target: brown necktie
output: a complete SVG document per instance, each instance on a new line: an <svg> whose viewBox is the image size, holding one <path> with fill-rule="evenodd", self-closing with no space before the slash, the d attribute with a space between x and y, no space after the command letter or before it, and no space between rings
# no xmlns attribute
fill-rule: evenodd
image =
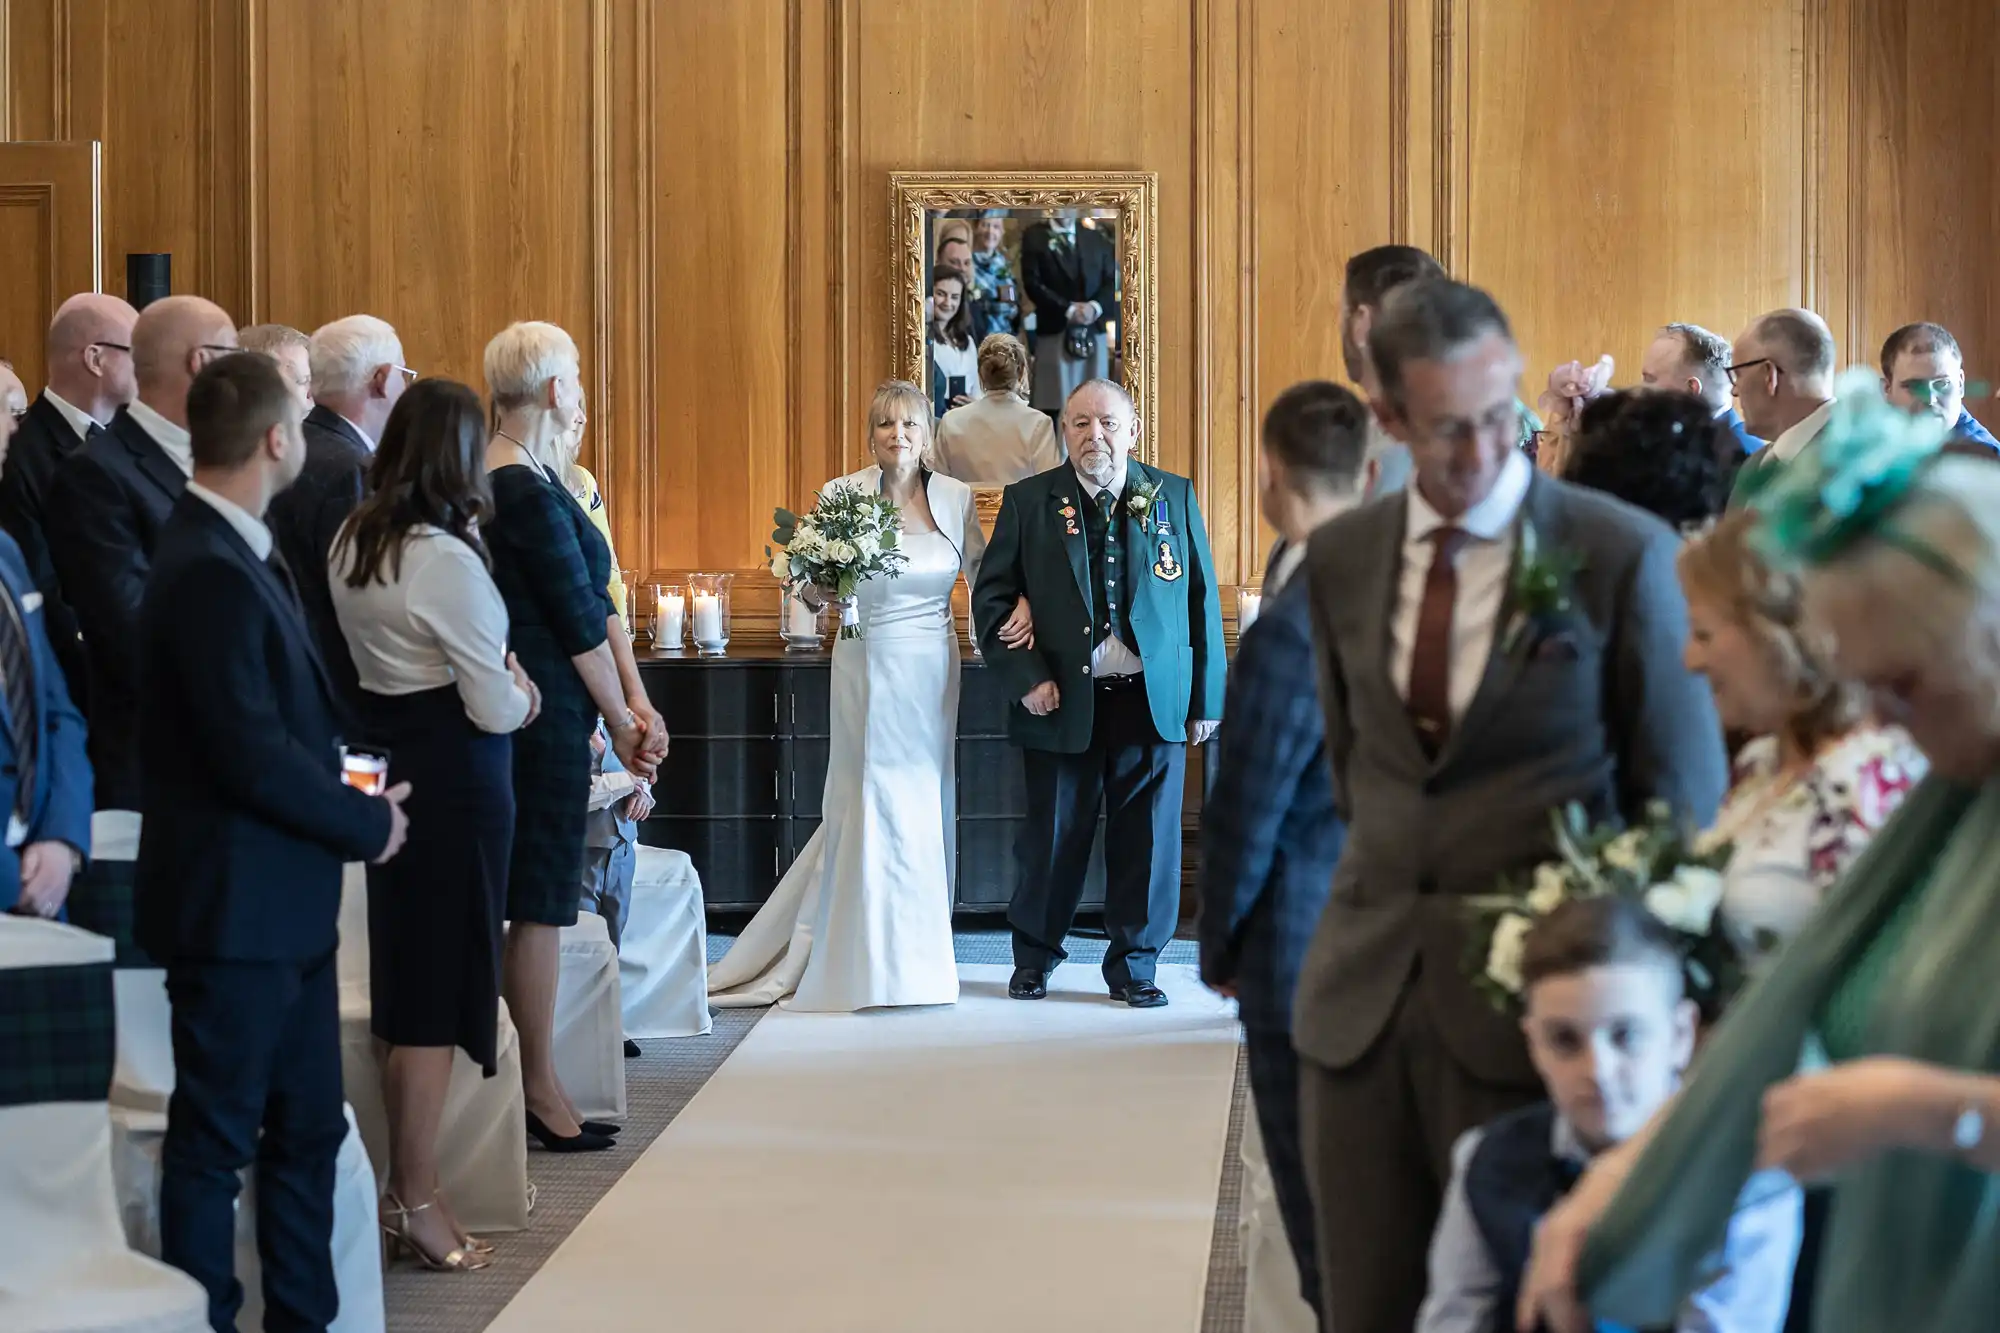
<svg viewBox="0 0 2000 1333"><path fill-rule="evenodd" d="M1458 587L1455 559L1470 535L1456 527L1441 527L1429 535L1434 548L1419 607L1409 675L1407 708L1427 756L1435 759L1449 737L1452 721L1450 690L1452 648L1451 633Z"/></svg>

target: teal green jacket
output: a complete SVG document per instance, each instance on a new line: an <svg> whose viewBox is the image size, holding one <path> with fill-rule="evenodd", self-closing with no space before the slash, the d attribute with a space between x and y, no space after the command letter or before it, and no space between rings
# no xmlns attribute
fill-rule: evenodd
<svg viewBox="0 0 2000 1333"><path fill-rule="evenodd" d="M1007 486L970 607L982 654L1015 701L1010 708L1009 739L1027 748L1064 753L1081 753L1090 745L1096 692L1089 672L1094 640L1088 552L1079 507L1087 498L1070 463ZM1120 506L1134 584L1130 618L1155 728L1166 742L1185 741L1189 721L1221 719L1227 663L1213 563L1204 524L1189 480L1129 459L1126 489L1158 483L1160 504L1143 520ZM1028 599L1034 619L1034 648L1006 649L996 635L1020 596ZM1047 680L1057 682L1061 703L1053 713L1037 718L1018 701Z"/></svg>

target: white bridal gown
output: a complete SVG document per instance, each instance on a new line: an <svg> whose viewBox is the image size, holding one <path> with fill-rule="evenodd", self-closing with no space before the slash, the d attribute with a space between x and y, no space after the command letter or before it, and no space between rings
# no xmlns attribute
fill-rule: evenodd
<svg viewBox="0 0 2000 1333"><path fill-rule="evenodd" d="M764 1006L784 1000L791 1010L830 1012L956 1002L958 989L951 923L955 810L954 752L961 665L949 598L961 569L960 551L947 532L967 534L973 547L964 566L973 572L983 544L966 487L934 477L929 497L942 530L901 538L909 562L894 580L870 580L857 591L864 638L836 641L832 664L830 750L821 825L755 918L709 974L711 1004L722 1008ZM965 490L964 522L946 500Z"/></svg>

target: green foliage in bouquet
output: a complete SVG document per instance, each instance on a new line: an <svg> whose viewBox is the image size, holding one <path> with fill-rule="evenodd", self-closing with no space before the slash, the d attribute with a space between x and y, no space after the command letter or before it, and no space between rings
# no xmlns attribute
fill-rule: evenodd
<svg viewBox="0 0 2000 1333"><path fill-rule="evenodd" d="M873 577L892 577L907 564L907 555L898 548L902 516L893 502L883 495L840 484L824 491L810 512L803 516L781 506L774 511L773 547L765 548L773 576L789 586L809 582L829 597L844 602L840 637L850 639L862 637L850 603L860 584Z"/></svg>
<svg viewBox="0 0 2000 1333"><path fill-rule="evenodd" d="M1581 805L1573 804L1550 815L1558 857L1526 874L1503 879L1496 893L1469 900L1471 946L1466 965L1476 987L1504 1013L1517 1016L1523 1003L1522 946L1535 922L1570 900L1616 894L1638 902L1673 933L1679 943L1689 994L1712 1019L1741 988L1747 978L1743 953L1721 919L1722 875L1731 848L1691 837L1666 803L1654 802L1636 826L1592 825Z"/></svg>

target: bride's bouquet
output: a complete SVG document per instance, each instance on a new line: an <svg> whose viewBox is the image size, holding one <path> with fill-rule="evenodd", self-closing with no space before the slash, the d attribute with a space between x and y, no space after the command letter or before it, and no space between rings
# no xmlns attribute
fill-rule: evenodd
<svg viewBox="0 0 2000 1333"><path fill-rule="evenodd" d="M862 638L855 593L860 583L877 576L893 576L905 566L908 557L897 547L902 518L895 504L885 496L848 485L834 485L823 491L811 511L801 516L781 506L774 511L774 548L766 547L771 573L789 588L808 583L839 605L841 620L839 639Z"/></svg>
<svg viewBox="0 0 2000 1333"><path fill-rule="evenodd" d="M1748 979L1742 945L1721 919L1722 874L1732 848L1714 837L1690 838L1667 804L1655 801L1633 828L1591 824L1580 805L1551 813L1558 859L1538 866L1529 874L1502 882L1497 893L1468 900L1473 917L1473 955L1467 962L1475 984L1503 1011L1518 1011L1523 987L1521 963L1524 940L1536 921L1571 899L1615 895L1634 899L1672 932L1679 945L1689 994L1709 1017L1719 1012Z"/></svg>

